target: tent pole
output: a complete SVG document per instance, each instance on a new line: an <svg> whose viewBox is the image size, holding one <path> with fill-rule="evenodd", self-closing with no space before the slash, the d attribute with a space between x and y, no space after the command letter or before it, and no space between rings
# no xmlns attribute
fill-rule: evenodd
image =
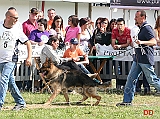
<svg viewBox="0 0 160 119"><path fill-rule="evenodd" d="M110 16L109 15L111 21L112 17L112 10L113 9L109 8L109 12Z"/></svg>
<svg viewBox="0 0 160 119"><path fill-rule="evenodd" d="M90 17L91 19L92 15L91 17L92 11L92 4L90 2L88 5L88 17Z"/></svg>
<svg viewBox="0 0 160 119"><path fill-rule="evenodd" d="M78 2L75 2L75 15L79 16L78 15Z"/></svg>
<svg viewBox="0 0 160 119"><path fill-rule="evenodd" d="M128 10L128 17L127 26L131 25L130 24L130 10Z"/></svg>
<svg viewBox="0 0 160 119"><path fill-rule="evenodd" d="M125 20L125 9L123 9L123 17Z"/></svg>
<svg viewBox="0 0 160 119"><path fill-rule="evenodd" d="M42 1L42 7L41 8L44 14L44 11L45 1Z"/></svg>

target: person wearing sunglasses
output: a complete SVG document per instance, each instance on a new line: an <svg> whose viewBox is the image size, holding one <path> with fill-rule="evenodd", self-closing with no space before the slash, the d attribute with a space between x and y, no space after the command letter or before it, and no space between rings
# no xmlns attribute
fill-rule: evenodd
<svg viewBox="0 0 160 119"><path fill-rule="evenodd" d="M65 30L66 32L65 36L65 40L64 41L67 46L69 46L70 40L73 38L77 38L80 43L81 28L78 26L79 20L77 15L71 15L70 17L69 15L68 22L69 27L68 25Z"/></svg>
<svg viewBox="0 0 160 119"><path fill-rule="evenodd" d="M90 42L92 49L89 51L92 52L93 50L93 55L97 55L95 54L96 50L95 44L97 44L97 43L101 45L105 45L104 44L107 46L111 44L111 32L109 26L110 28L109 20L106 18L101 18L101 17L97 19L96 22L96 28L91 39L90 38Z"/></svg>
<svg viewBox="0 0 160 119"><path fill-rule="evenodd" d="M104 45L109 46L111 43L111 34L109 20L106 18L100 18L102 19L98 20L97 25L97 29L93 34L92 38L90 40L90 44L92 45L92 49L91 50L93 49L93 55L96 55L96 44ZM109 74L110 73L109 69L109 65L110 66L108 61L107 60L106 67L106 74ZM104 79L102 80L109 81L112 79L107 77ZM97 61L96 60L94 64L96 65ZM102 60L99 61L102 62ZM109 58L108 60L110 60Z"/></svg>
<svg viewBox="0 0 160 119"><path fill-rule="evenodd" d="M10 90L11 94L14 99L16 103L15 107L11 110L17 110L17 111L22 109L25 108L26 104L15 82L14 74L14 70L16 67L16 63L18 60L18 44L21 43L27 45L28 57L27 55L26 62L26 66L31 66L31 62L32 52L31 44L28 39L26 35L23 33L22 29L18 29L20 28L16 26L16 24L18 20L18 14L16 10L12 8L7 11L5 15L5 19L3 24L0 24L0 65L0 111L4 103L6 94L8 89Z"/></svg>

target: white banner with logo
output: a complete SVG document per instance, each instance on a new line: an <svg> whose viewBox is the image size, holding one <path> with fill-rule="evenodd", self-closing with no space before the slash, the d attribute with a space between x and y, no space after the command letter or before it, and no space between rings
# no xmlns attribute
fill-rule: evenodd
<svg viewBox="0 0 160 119"><path fill-rule="evenodd" d="M99 56L114 56L116 57L112 60L127 61L131 61L134 59L132 58L133 52L133 48L129 46L126 50L114 50L111 45L108 46L104 45L96 44L96 55ZM18 47L19 51L18 55L19 59L19 61L26 59L28 54L26 45L19 45ZM43 46L33 45L32 46L32 57L40 57L41 51L43 49L44 45ZM155 61L160 61L160 47L158 46L154 47L155 50L154 51L154 57Z"/></svg>
<svg viewBox="0 0 160 119"><path fill-rule="evenodd" d="M28 54L27 50L27 46L25 45L18 45L18 51L19 49L18 55L19 61L24 60L27 58ZM36 45L32 45L32 57L40 57L41 52L44 46L45 45L40 46Z"/></svg>
<svg viewBox="0 0 160 119"><path fill-rule="evenodd" d="M132 54L133 56L133 48L130 46L125 49L127 50L114 50L112 46L110 45L108 46L104 45L96 44L96 55L99 56L105 56L103 55L110 56L114 56L116 57L112 60L125 61L133 61ZM160 47L158 46L154 47L155 50L154 51L154 57L155 61L160 61Z"/></svg>

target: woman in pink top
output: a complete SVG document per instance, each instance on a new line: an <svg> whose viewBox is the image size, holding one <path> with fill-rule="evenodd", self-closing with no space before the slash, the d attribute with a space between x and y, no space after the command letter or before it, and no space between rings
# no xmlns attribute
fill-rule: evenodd
<svg viewBox="0 0 160 119"><path fill-rule="evenodd" d="M78 25L79 21L78 17L75 15L71 15L70 17L69 15L68 21L68 25L70 25L66 27L66 28L65 43L68 44L69 44L70 40L73 38L77 38L80 43L80 39L81 29Z"/></svg>

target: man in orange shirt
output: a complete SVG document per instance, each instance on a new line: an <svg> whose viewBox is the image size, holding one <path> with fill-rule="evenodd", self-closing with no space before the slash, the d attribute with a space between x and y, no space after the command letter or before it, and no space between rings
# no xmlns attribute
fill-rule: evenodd
<svg viewBox="0 0 160 119"><path fill-rule="evenodd" d="M55 9L51 8L47 10L48 17L49 19L47 23L47 30L50 30L51 27L53 22L54 18L56 15Z"/></svg>

